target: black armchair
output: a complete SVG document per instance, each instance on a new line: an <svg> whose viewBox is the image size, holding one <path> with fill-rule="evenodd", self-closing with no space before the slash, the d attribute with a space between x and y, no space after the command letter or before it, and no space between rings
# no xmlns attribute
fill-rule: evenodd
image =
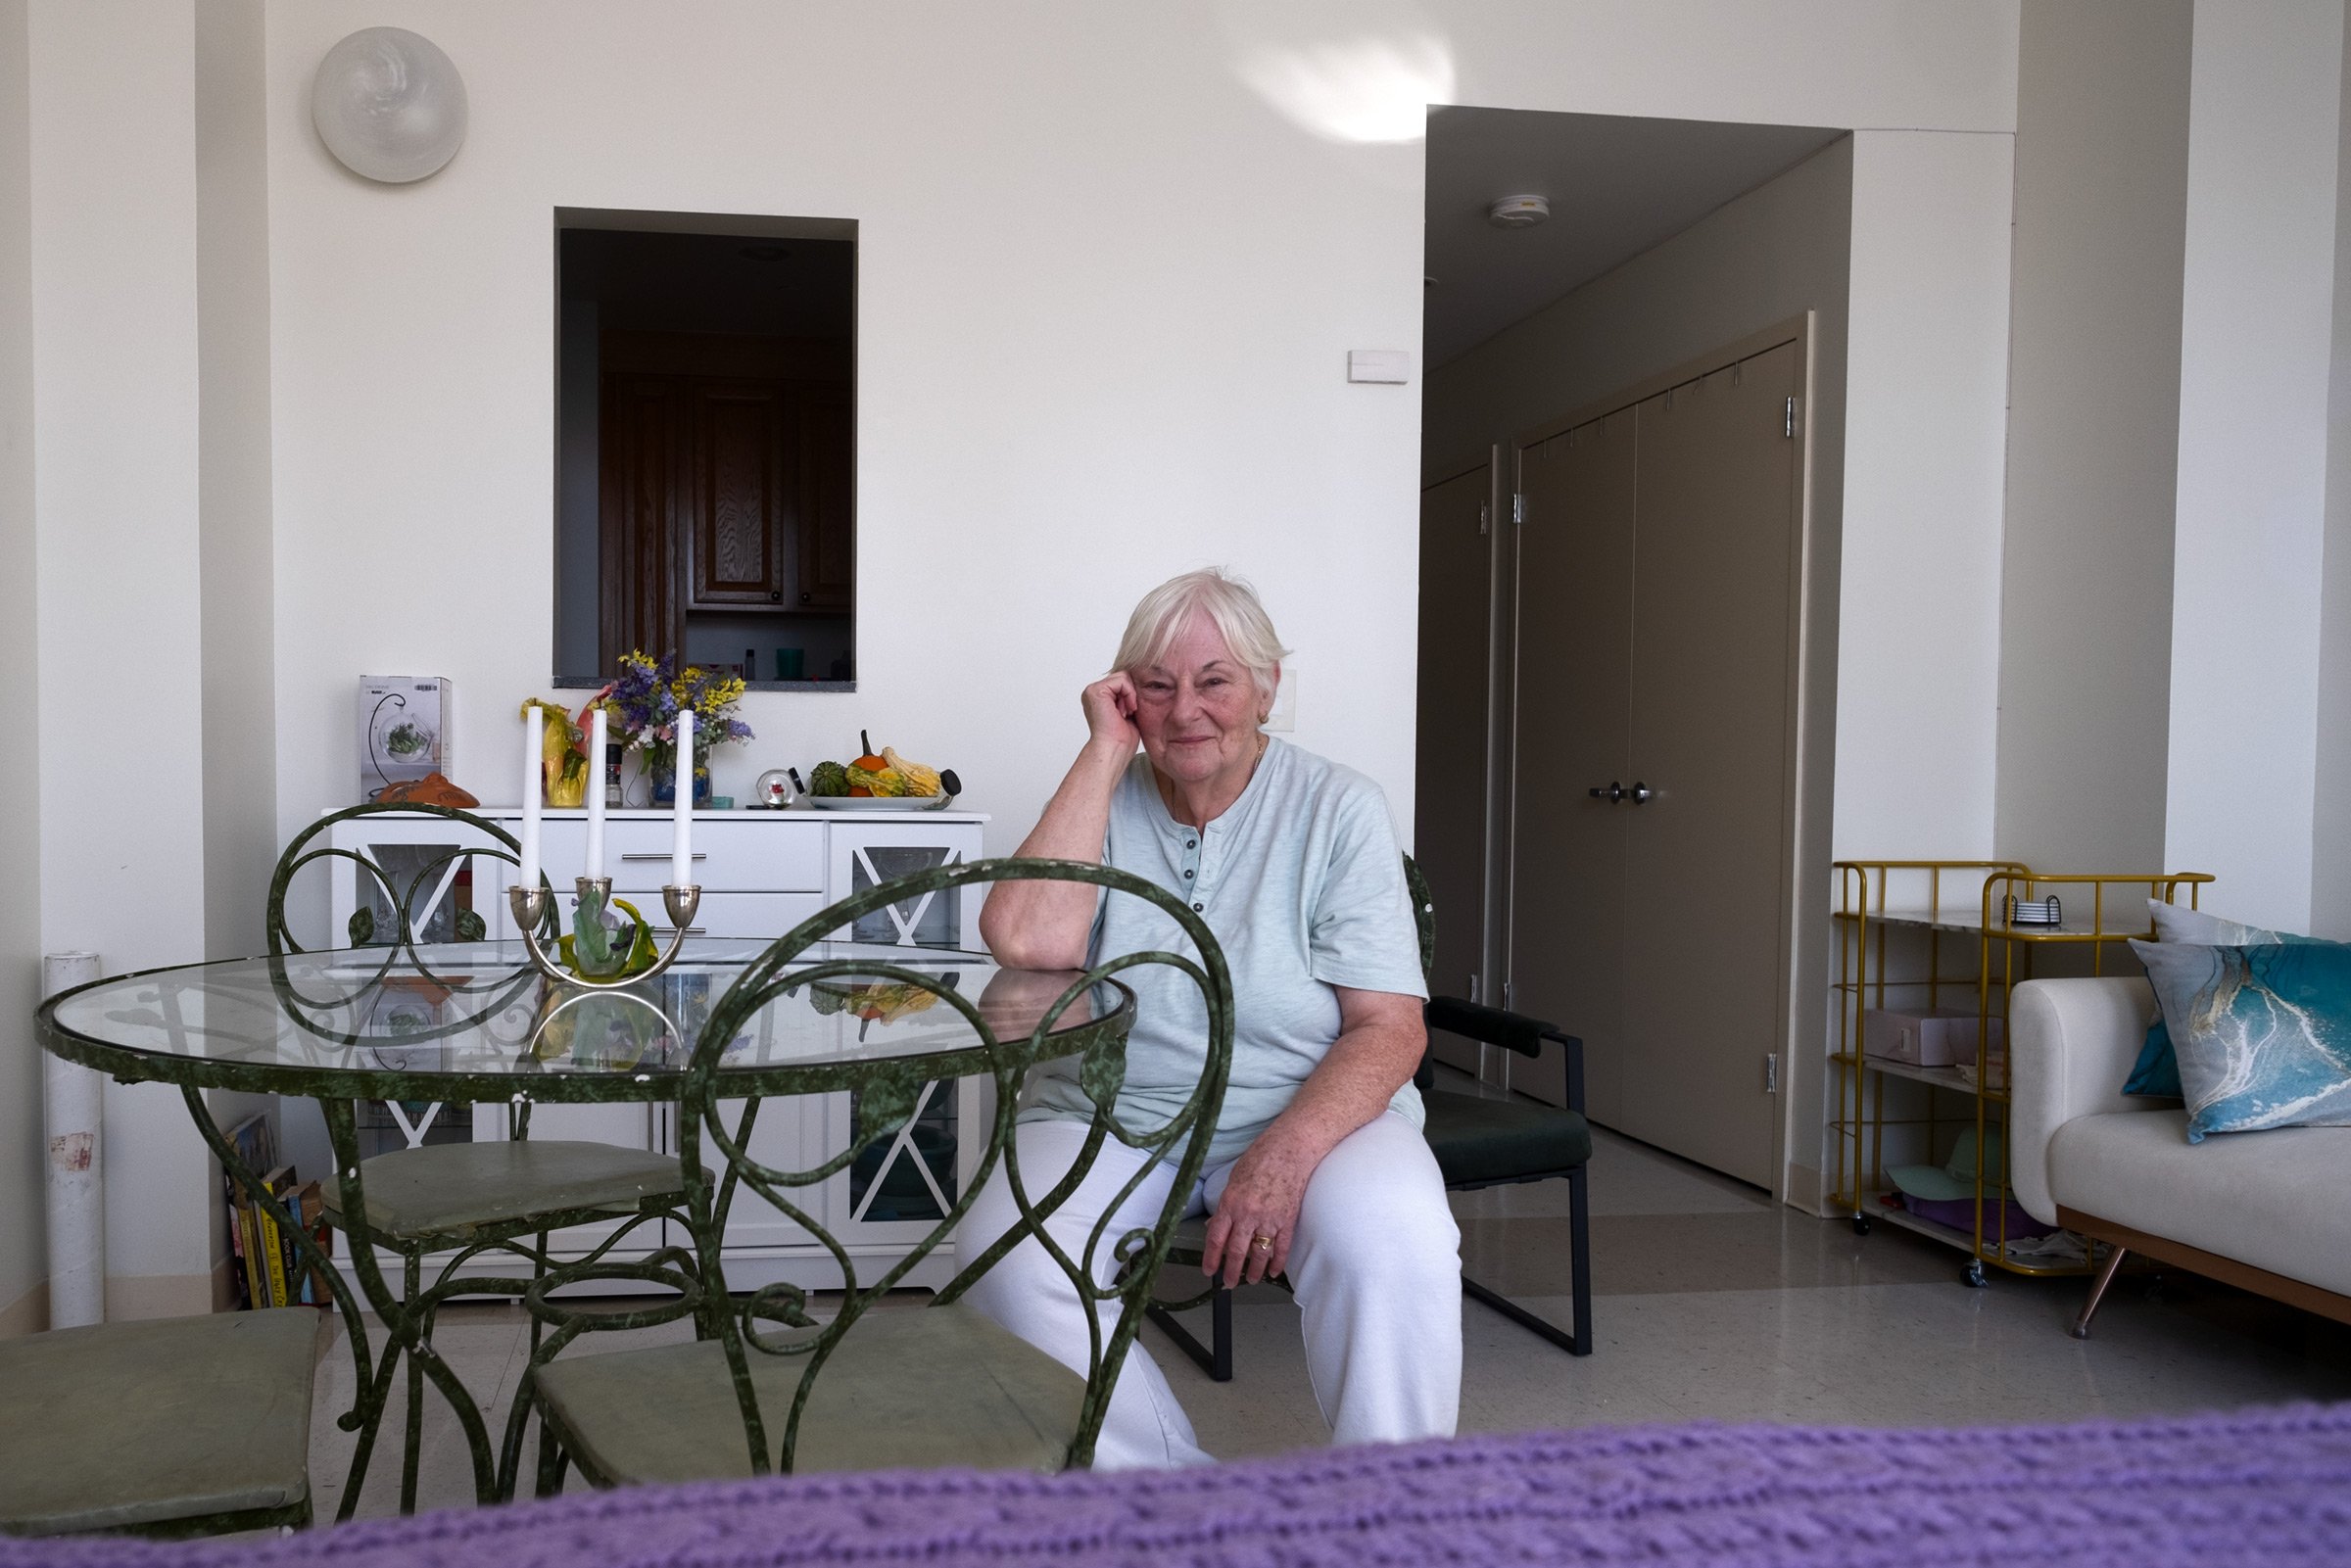
<svg viewBox="0 0 2351 1568"><path fill-rule="evenodd" d="M1425 1108L1424 1131L1450 1191L1558 1179L1568 1181L1572 1326L1564 1330L1463 1272L1463 1292L1575 1356L1593 1351L1587 1173L1593 1139L1585 1116L1582 1041L1546 1022L1456 998L1434 997L1425 1005L1425 1026L1534 1058L1551 1042L1564 1052L1566 1102L1564 1110L1525 1099L1440 1090L1427 1053L1414 1076ZM1220 1287L1210 1296L1211 1339L1204 1345L1165 1306L1149 1308L1150 1319L1217 1382L1230 1381L1232 1374L1231 1291ZM1420 935L1424 974L1434 957L1434 907L1424 879L1409 855L1404 864ZM1171 1258L1199 1261L1201 1246L1196 1230L1186 1228Z"/></svg>

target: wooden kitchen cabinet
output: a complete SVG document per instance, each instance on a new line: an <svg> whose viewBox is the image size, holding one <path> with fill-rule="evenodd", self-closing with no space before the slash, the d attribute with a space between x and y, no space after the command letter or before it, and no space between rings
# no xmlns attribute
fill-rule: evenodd
<svg viewBox="0 0 2351 1568"><path fill-rule="evenodd" d="M689 423L686 520L690 533L689 610L768 610L783 606L794 586L792 552L798 532L797 474L802 446L785 387L777 383L717 381L697 378L686 383L684 399Z"/></svg>
<svg viewBox="0 0 2351 1568"><path fill-rule="evenodd" d="M795 391L799 435L798 605L804 609L844 611L852 607L854 536L853 519L853 404L851 388L844 386L804 386Z"/></svg>

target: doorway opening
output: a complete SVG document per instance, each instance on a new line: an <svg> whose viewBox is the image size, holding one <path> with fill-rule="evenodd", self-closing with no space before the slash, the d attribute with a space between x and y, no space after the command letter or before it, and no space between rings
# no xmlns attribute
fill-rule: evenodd
<svg viewBox="0 0 2351 1568"><path fill-rule="evenodd" d="M739 676L757 689L852 689L855 677L855 223L845 220L557 211L555 685L600 687L631 649Z"/></svg>
<svg viewBox="0 0 2351 1568"><path fill-rule="evenodd" d="M1837 526L1840 513L1852 141L1841 130L1443 107L1430 111L1427 148L1417 850L1439 905L1479 913L1439 932L1435 986L1539 1016L1585 1039L1591 1119L1799 1202L1822 1136L1821 1066L1802 1054L1825 1012L1825 963L1809 964L1812 926L1825 929ZM1440 1041L1437 1054L1491 1085L1558 1103L1565 1090L1557 1064ZM1459 812L1465 783L1484 810Z"/></svg>

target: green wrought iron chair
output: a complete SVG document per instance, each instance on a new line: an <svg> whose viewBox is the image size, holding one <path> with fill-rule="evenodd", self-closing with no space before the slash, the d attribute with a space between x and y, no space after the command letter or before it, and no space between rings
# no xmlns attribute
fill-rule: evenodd
<svg viewBox="0 0 2351 1568"><path fill-rule="evenodd" d="M319 1315L303 1307L109 1324L45 1332L0 1342L0 1535L40 1536L116 1533L177 1538L309 1523L312 1512L307 1464Z"/></svg>
<svg viewBox="0 0 2351 1568"><path fill-rule="evenodd" d="M479 1292L458 1270L484 1253L511 1254L530 1262L535 1279L554 1264L548 1250L551 1233L579 1224L617 1223L591 1255L600 1257L640 1226L680 1210L686 1196L675 1158L590 1141L529 1139L530 1104L514 1106L508 1139L421 1144L375 1155L361 1164L368 1234L402 1260L404 1307L422 1317L428 1350L433 1317L442 1302ZM304 951L287 927L286 900L297 873L313 862L351 861L382 895L356 908L344 934L353 947L387 946L387 967L402 953L428 974L423 938L428 927L463 943L488 939L488 925L477 912L445 904L460 874L478 860L519 865L517 840L493 822L453 807L403 803L362 805L324 817L291 840L278 862L267 899L267 936L272 957ZM359 851L311 842L337 823L379 816L445 819L489 840L448 849L398 876ZM338 1517L348 1518L355 1507L400 1355L398 1341L389 1341L375 1372L340 1423L360 1433ZM418 1358L409 1356L400 1506L413 1509L420 1450L424 1371ZM328 1219L349 1236L355 1228L340 1208L338 1184L321 1183ZM428 1286L424 1277L427 1258L447 1254ZM381 930L373 903L390 911L393 929ZM530 1342L537 1349L541 1328L534 1318ZM546 937L553 935L552 898Z"/></svg>
<svg viewBox="0 0 2351 1568"><path fill-rule="evenodd" d="M701 1031L682 1086L679 1126L695 1254L666 1259L672 1301L623 1315L565 1311L551 1296L563 1285L645 1271L645 1265L577 1266L552 1273L525 1299L552 1329L525 1376L507 1431L504 1472L512 1476L527 1402L543 1419L539 1492L558 1491L569 1463L599 1487L783 1472L945 1465L1050 1470L1089 1463L1112 1386L1136 1332L1187 1192L1204 1164L1229 1069L1233 1007L1223 956L1205 925L1179 900L1123 871L1073 862L1008 859L938 868L887 882L826 910L779 940L728 989ZM864 915L929 891L1019 879L1081 880L1159 904L1188 936L1198 959L1158 951L1117 956L1069 980L1027 1037L999 1039L982 1008L932 970L825 953L824 938ZM850 1147L803 1170L775 1169L747 1154L748 1121L723 1121L721 1057L731 1039L779 997L831 979L920 985L969 1021L981 1044L954 1057L879 1058L817 1069L801 1088L858 1090ZM992 1079L996 1105L976 1173L929 1235L868 1284L812 1212L806 1192L907 1124L924 1084L959 1073ZM1113 1113L1132 1001L1115 976L1139 965L1170 965L1199 987L1210 1022L1203 1075L1184 1110L1162 1127L1128 1128ZM1118 1307L1115 1325L1093 1336L1084 1376L1016 1337L958 1299L1016 1244L1034 1235L1082 1298ZM804 1290L775 1284L740 1300L727 1296L721 1238L738 1189L753 1191L829 1246L845 1278L840 1307L829 1320L810 1316ZM1176 1163L1177 1175L1154 1226L1113 1236L1100 1222L1074 1259L1043 1230L1110 1137ZM1081 1044L1080 1079L1096 1105L1082 1158L1046 1193L1030 1193L1012 1136L1019 1093L1030 1066ZM919 1308L870 1310L954 1229L999 1165L1022 1218ZM691 1315L697 1321L695 1342L554 1359L579 1333L635 1329ZM1090 1037L1039 1045L1069 1008L1092 1006ZM697 1149L706 1136L728 1163L716 1184L700 1171Z"/></svg>
<svg viewBox="0 0 2351 1568"><path fill-rule="evenodd" d="M1566 1109L1556 1108L1516 1097L1495 1098L1440 1090L1426 1053L1414 1077L1424 1106L1424 1132L1450 1192L1559 1179L1568 1182L1571 1327L1564 1330L1465 1273L1462 1279L1464 1293L1573 1355L1587 1355L1593 1350L1587 1167L1593 1141L1585 1116L1582 1041L1542 1021L1454 998L1433 997L1423 1011L1426 1027L1536 1058L1549 1042L1564 1052ZM1210 1338L1205 1344L1174 1314L1198 1302L1154 1303L1151 1320L1216 1382L1233 1377L1232 1290L1220 1286L1209 1295ZM1409 854L1403 861L1416 920L1424 977L1434 965L1435 908L1424 877ZM1196 1222L1182 1230L1172 1257L1197 1265L1205 1241Z"/></svg>

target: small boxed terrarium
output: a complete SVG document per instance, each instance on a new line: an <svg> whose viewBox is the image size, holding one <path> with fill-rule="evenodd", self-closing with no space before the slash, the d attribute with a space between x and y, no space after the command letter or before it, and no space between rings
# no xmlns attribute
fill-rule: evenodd
<svg viewBox="0 0 2351 1568"><path fill-rule="evenodd" d="M360 798L375 801L389 785L418 781L437 773L448 777L452 764L448 726L454 714L452 682L441 677L362 676L360 690Z"/></svg>

